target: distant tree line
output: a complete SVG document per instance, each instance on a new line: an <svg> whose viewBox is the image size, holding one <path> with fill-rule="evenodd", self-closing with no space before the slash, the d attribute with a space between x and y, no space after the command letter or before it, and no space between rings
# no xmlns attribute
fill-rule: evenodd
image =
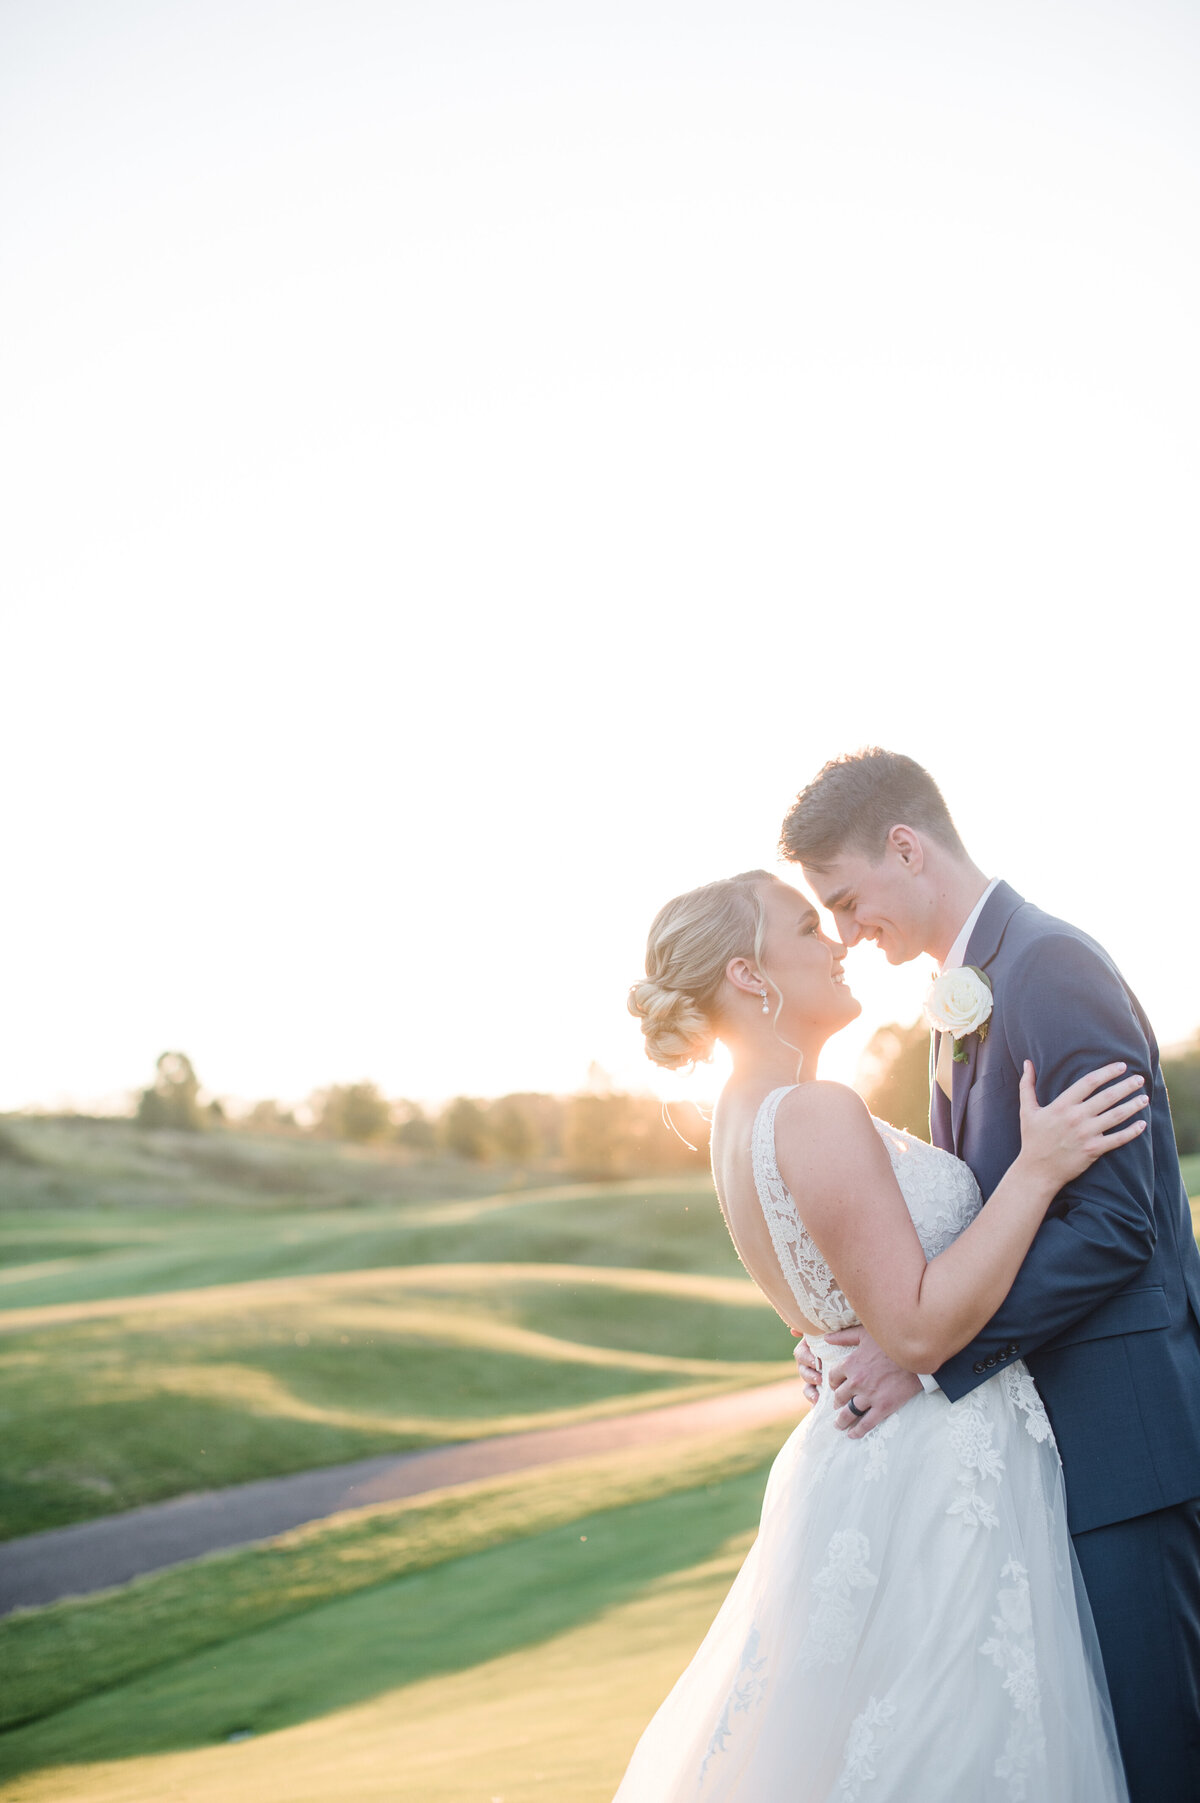
<svg viewBox="0 0 1200 1803"><path fill-rule="evenodd" d="M201 1085L190 1059L179 1051L160 1056L153 1081L139 1096L135 1118L145 1127L195 1131L219 1124L238 1130L312 1136L356 1144L399 1147L414 1157L453 1158L476 1163L554 1170L575 1177L600 1179L706 1169L708 1154L708 1123L694 1104L674 1104L668 1112L657 1099L614 1092L601 1080L584 1093L564 1097L524 1091L489 1100L458 1096L433 1112L408 1099L390 1099L371 1081L332 1085L315 1092L297 1109L267 1098L234 1115L219 1104L201 1100Z"/></svg>
<svg viewBox="0 0 1200 1803"><path fill-rule="evenodd" d="M1169 1095L1177 1145L1181 1155L1200 1153L1200 1033L1197 1033L1187 1047L1163 1059L1162 1068Z"/></svg>
<svg viewBox="0 0 1200 1803"><path fill-rule="evenodd" d="M220 1123L237 1130L308 1135L355 1144L394 1146L417 1158L453 1158L476 1163L558 1171L578 1178L607 1179L706 1169L709 1131L706 1115L693 1103L675 1103L668 1109L653 1097L620 1093L598 1079L586 1091L565 1097L523 1091L491 1100L459 1096L432 1112L412 1100L388 1098L370 1081L331 1085L314 1093L299 1109L268 1098L230 1119L219 1101L201 1101L201 1085L189 1057L177 1050L160 1055L153 1082L140 1094L135 1118L145 1127L195 1131ZM860 1088L873 1114L928 1140L929 1036L922 1023L880 1027L864 1050ZM1189 1047L1162 1060L1180 1154L1200 1153L1200 1033Z"/></svg>
<svg viewBox="0 0 1200 1803"><path fill-rule="evenodd" d="M153 1083L140 1093L136 1114L139 1124L148 1127L194 1131L206 1124L206 1119L222 1118L211 1109L202 1109L199 1099L200 1084L190 1059L182 1052L166 1051L158 1057Z"/></svg>
<svg viewBox="0 0 1200 1803"><path fill-rule="evenodd" d="M929 1058L930 1038L928 1028L918 1022L908 1027L892 1024L879 1028L866 1046L862 1057L860 1086L867 1105L874 1115L925 1140L929 1141L929 1103L930 1097Z"/></svg>

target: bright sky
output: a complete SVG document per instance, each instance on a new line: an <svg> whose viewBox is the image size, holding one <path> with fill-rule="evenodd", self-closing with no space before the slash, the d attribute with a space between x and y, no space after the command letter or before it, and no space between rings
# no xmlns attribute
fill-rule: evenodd
<svg viewBox="0 0 1200 1803"><path fill-rule="evenodd" d="M1195 729L1200 271L1200 12L1174 0L822 0L508 0L274 0L10 0L0 17L3 696L6 876L0 1107L110 1098L147 1080L160 1049L184 1048L212 1092L298 1099L320 1083L369 1076L397 1096L575 1088L595 1059L620 1083L704 1095L714 1080L658 1078L623 1003L656 908L686 886L773 859L785 807L825 758L869 740L909 752L934 770L977 861L1109 946L1170 1044L1200 1025ZM847 1076L870 1029L917 1013L929 966L893 971L868 947L847 964L866 1011L826 1067Z"/></svg>

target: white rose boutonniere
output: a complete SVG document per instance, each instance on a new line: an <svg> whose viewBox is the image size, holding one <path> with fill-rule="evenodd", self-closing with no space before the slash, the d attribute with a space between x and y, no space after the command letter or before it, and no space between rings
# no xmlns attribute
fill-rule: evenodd
<svg viewBox="0 0 1200 1803"><path fill-rule="evenodd" d="M932 1030L951 1033L954 1041L953 1060L964 1064L968 1057L965 1040L977 1032L981 1041L986 1037L988 1021L993 1009L993 993L991 981L982 968L967 966L945 972L934 981L924 1003L924 1019Z"/></svg>

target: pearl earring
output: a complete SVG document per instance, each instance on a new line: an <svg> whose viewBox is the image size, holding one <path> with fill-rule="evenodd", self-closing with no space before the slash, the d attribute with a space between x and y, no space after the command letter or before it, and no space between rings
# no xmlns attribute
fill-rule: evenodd
<svg viewBox="0 0 1200 1803"><path fill-rule="evenodd" d="M759 992L763 1001L762 1013L765 1015L769 1013L769 1007L766 988L764 986Z"/></svg>

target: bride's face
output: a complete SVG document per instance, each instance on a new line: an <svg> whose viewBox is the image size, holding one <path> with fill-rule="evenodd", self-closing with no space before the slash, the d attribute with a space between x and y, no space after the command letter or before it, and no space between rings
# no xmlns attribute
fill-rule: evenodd
<svg viewBox="0 0 1200 1803"><path fill-rule="evenodd" d="M765 930L762 945L762 968L767 979L769 1012L774 1016L779 997L769 987L773 983L784 998L778 1025L786 1037L789 1022L796 1029L817 1027L833 1033L859 1014L862 1008L844 982L843 969L846 948L823 933L818 914L807 897L780 881L764 887Z"/></svg>

